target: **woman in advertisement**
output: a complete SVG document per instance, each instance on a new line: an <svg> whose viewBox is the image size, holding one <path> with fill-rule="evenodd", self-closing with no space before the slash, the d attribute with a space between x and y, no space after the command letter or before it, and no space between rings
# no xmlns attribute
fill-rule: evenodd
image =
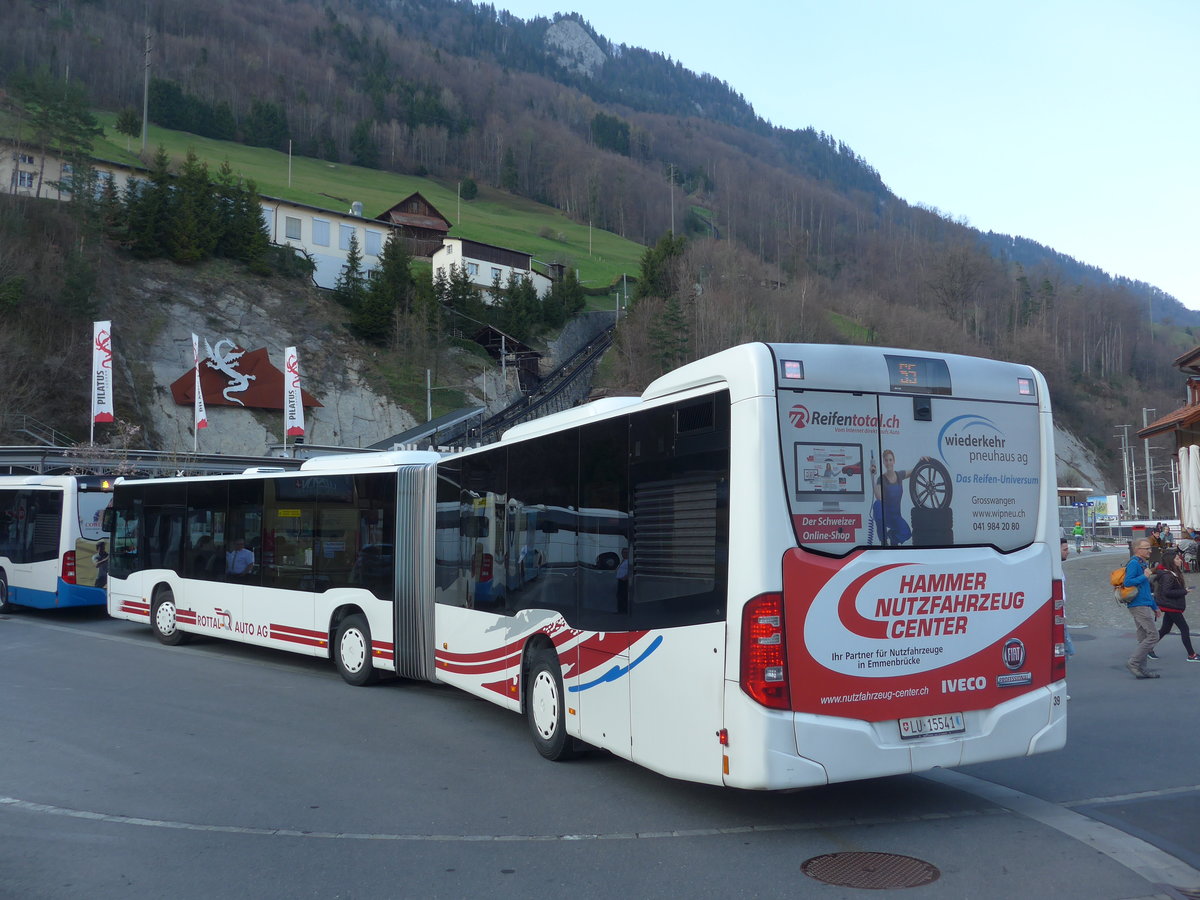
<svg viewBox="0 0 1200 900"><path fill-rule="evenodd" d="M875 501L872 507L872 515L882 543L888 546L901 546L912 537L912 530L900 512L904 480L912 476L913 470L895 470L895 453L890 449L884 449L881 456L884 472L875 479L874 488ZM873 463L869 471L873 477L878 473ZM929 457L921 456L920 462L928 461Z"/></svg>

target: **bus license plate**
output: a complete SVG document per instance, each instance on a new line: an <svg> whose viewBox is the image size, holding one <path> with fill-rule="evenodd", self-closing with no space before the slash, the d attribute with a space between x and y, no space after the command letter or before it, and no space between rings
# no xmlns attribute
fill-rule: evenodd
<svg viewBox="0 0 1200 900"><path fill-rule="evenodd" d="M960 733L965 732L965 721L962 713L954 713L898 719L901 739L908 739L936 735Z"/></svg>

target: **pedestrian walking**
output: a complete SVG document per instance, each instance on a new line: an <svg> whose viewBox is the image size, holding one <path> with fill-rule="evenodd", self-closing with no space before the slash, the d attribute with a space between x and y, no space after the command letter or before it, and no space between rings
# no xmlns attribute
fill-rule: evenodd
<svg viewBox="0 0 1200 900"><path fill-rule="evenodd" d="M1073 532L1075 544L1075 549L1077 554L1081 554L1081 548L1085 533L1081 522L1076 521L1074 525Z"/></svg>
<svg viewBox="0 0 1200 900"><path fill-rule="evenodd" d="M1124 586L1137 588L1137 595L1127 605L1136 627L1138 642L1126 665L1131 674L1138 679L1156 679L1160 677L1158 673L1149 671L1146 667L1146 659L1160 638L1155 620L1161 615L1151 590L1151 570L1148 563L1151 551L1151 541L1143 537L1133 543L1132 556L1127 564Z"/></svg>
<svg viewBox="0 0 1200 900"><path fill-rule="evenodd" d="M1190 589L1186 586L1180 566L1179 555L1173 550L1167 550L1159 567L1159 576L1155 585L1155 597L1162 614L1163 621L1159 631L1159 640L1166 636L1176 625L1179 629L1188 661L1200 663L1200 655L1196 654L1190 639L1189 627L1184 616L1186 605L1186 596ZM1155 651L1151 650L1147 658L1158 659Z"/></svg>

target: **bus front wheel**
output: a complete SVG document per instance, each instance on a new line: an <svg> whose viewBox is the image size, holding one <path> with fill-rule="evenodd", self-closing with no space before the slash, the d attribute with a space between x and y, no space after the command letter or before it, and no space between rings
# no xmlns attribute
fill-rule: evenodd
<svg viewBox="0 0 1200 900"><path fill-rule="evenodd" d="M9 587L5 573L0 570L0 613L8 613L14 610L14 605L9 600Z"/></svg>
<svg viewBox="0 0 1200 900"><path fill-rule="evenodd" d="M365 617L359 614L353 614L342 620L338 625L335 638L334 657L337 669L346 682L355 686L364 686L376 681L377 674L372 661L370 629Z"/></svg>
<svg viewBox="0 0 1200 900"><path fill-rule="evenodd" d="M183 642L185 635L178 627L177 610L172 591L166 590L159 595L155 602L151 617L152 626L156 637L162 644L174 646Z"/></svg>
<svg viewBox="0 0 1200 900"><path fill-rule="evenodd" d="M561 670L556 656L552 651L542 650L536 652L531 659L527 681L526 712L529 728L535 747L542 756L552 761L567 760L575 755L572 743L565 728L565 701Z"/></svg>

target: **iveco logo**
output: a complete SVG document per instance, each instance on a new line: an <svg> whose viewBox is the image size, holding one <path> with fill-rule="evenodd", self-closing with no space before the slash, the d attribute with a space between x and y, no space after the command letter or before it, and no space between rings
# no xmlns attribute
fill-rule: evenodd
<svg viewBox="0 0 1200 900"><path fill-rule="evenodd" d="M943 693L952 693L969 691L984 690L987 686L987 677L979 676L977 677L965 678L946 680L941 680L941 689Z"/></svg>
<svg viewBox="0 0 1200 900"><path fill-rule="evenodd" d="M789 417L795 428L804 428L809 418L809 412L805 406L798 404L793 406L789 412Z"/></svg>
<svg viewBox="0 0 1200 900"><path fill-rule="evenodd" d="M1015 671L1021 668L1024 664L1026 657L1026 652L1023 642L1016 638L1010 638L1005 643L1003 649L1003 661L1006 667L1010 670Z"/></svg>

